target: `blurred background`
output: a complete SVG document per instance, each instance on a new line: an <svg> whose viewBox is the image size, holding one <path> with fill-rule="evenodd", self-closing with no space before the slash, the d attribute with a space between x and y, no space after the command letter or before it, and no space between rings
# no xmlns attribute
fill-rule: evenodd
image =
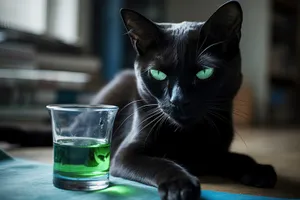
<svg viewBox="0 0 300 200"><path fill-rule="evenodd" d="M89 103L91 97L120 71L126 68L133 68L133 62L135 54L120 18L119 9L123 7L134 9L155 21L179 22L188 20L205 21L226 0L74 0L0 0L0 125L12 125L35 130L49 127L49 116L45 106L54 103ZM244 13L241 47L243 59L243 71L245 78L243 86L237 98L235 106L235 123L242 126L283 127L297 126L300 122L300 88L299 84L300 66L300 31L300 1L294 0L240 0Z"/></svg>
<svg viewBox="0 0 300 200"><path fill-rule="evenodd" d="M49 104L77 103L88 104L93 96L97 92L121 70L132 68L135 54L120 17L119 11L121 7L134 9L154 21L180 22L185 21L205 21L226 0L33 0L0 0L0 149L4 149L13 156L49 163L52 163L52 143L50 117L45 106ZM259 162L274 165L279 175L279 182L276 190L261 190L223 183L207 185L208 189L253 193L285 197L300 197L300 133L299 129L300 119L300 0L240 0L244 14L241 47L244 82L234 104L234 122L238 130L231 150L251 155Z"/></svg>

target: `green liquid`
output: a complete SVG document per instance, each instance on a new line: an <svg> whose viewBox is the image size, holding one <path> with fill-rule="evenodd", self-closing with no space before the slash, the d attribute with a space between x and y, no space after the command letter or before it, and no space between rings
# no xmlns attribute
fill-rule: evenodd
<svg viewBox="0 0 300 200"><path fill-rule="evenodd" d="M66 139L58 140L54 145L54 174L60 175L65 177L76 178L93 178L101 176L107 176L109 172L110 164L110 144L102 142L98 140L92 139L79 139Z"/></svg>

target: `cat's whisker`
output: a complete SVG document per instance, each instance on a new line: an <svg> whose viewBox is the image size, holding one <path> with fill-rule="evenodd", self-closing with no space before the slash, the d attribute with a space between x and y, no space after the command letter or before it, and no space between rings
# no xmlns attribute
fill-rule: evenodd
<svg viewBox="0 0 300 200"><path fill-rule="evenodd" d="M157 107L153 108L151 108L152 106L156 106L159 104L147 104L136 108L136 112L137 111L150 107L150 108L150 110L146 111L147 113L153 111L153 110L157 110L158 108Z"/></svg>
<svg viewBox="0 0 300 200"><path fill-rule="evenodd" d="M210 108L210 110L218 111L223 112L221 111L225 112L229 112L233 111L230 109L226 109L218 107L217 106L219 105L213 104L209 106Z"/></svg>
<svg viewBox="0 0 300 200"><path fill-rule="evenodd" d="M243 111L238 108L234 107L233 110L234 111L240 113L240 114L244 114L246 116L250 115L246 112L244 111Z"/></svg>
<svg viewBox="0 0 300 200"><path fill-rule="evenodd" d="M235 131L236 134L238 135L245 145L247 148L247 145L243 138L242 137L239 133ZM215 112L211 112L209 113L217 117L220 117L220 115ZM227 121L228 123L232 123L228 120ZM224 117L221 118L226 119ZM225 121L224 119L223 121Z"/></svg>
<svg viewBox="0 0 300 200"><path fill-rule="evenodd" d="M164 114L162 113L161 113L157 116L142 128L141 128L137 134L137 135L143 130L154 122L158 119ZM150 134L149 132L148 134ZM153 118L153 115L152 116Z"/></svg>
<svg viewBox="0 0 300 200"><path fill-rule="evenodd" d="M217 111L223 111L225 112L232 111L232 114L242 117L245 119L248 119L249 117L250 116L246 113L235 108L231 109L233 110L219 108L217 107L212 107L209 109Z"/></svg>
<svg viewBox="0 0 300 200"><path fill-rule="evenodd" d="M164 114L163 118L164 116L164 118L161 123L158 129L156 130L158 130L156 134L155 133L155 137L156 139L159 133L159 131L165 122L166 123L168 120L169 122L169 116L165 114Z"/></svg>
<svg viewBox="0 0 300 200"><path fill-rule="evenodd" d="M164 112L162 118L162 119L160 123L158 125L156 131L157 129L157 133L163 124L164 123L167 121L168 117Z"/></svg>
<svg viewBox="0 0 300 200"><path fill-rule="evenodd" d="M204 103L228 103L232 101L229 99L219 99L221 100L207 101Z"/></svg>
<svg viewBox="0 0 300 200"><path fill-rule="evenodd" d="M140 99L139 100L135 100L130 102L123 107L119 112L120 113L121 112L130 105L137 102L142 101L144 100Z"/></svg>
<svg viewBox="0 0 300 200"><path fill-rule="evenodd" d="M219 99L221 100L207 101L205 102L208 103L217 103L221 104L232 103L232 100L230 99Z"/></svg>
<svg viewBox="0 0 300 200"><path fill-rule="evenodd" d="M249 119L249 115L246 113L239 110L235 108L231 109L233 110L218 108L220 107L214 107L212 105L210 109L212 110L219 111L223 112L221 111L227 112L232 111L232 114L243 118L245 119Z"/></svg>
<svg viewBox="0 0 300 200"><path fill-rule="evenodd" d="M114 132L118 132L116 131L119 130L120 127L131 117L136 113L134 111L133 113L126 117L123 121ZM148 104L150 105L145 105L138 108L137 109L137 110L141 110L140 109L152 106L155 106L157 104Z"/></svg>
<svg viewBox="0 0 300 200"><path fill-rule="evenodd" d="M219 137L222 135L220 133L219 130L216 125L211 118L208 117L210 116L204 116L204 120L205 118L209 124L214 128L215 128L217 132Z"/></svg>
<svg viewBox="0 0 300 200"><path fill-rule="evenodd" d="M137 111L138 110L142 108L154 106L158 106L158 104L145 104L147 105L143 105L139 107L137 107Z"/></svg>
<svg viewBox="0 0 300 200"><path fill-rule="evenodd" d="M198 49L199 51L198 47L200 39L201 29L199 29L199 33L198 34L196 46L195 53L195 59L197 57ZM202 44L203 44L203 43L202 42ZM201 44L201 46L202 46L202 45Z"/></svg>
<svg viewBox="0 0 300 200"><path fill-rule="evenodd" d="M213 112L213 108L211 108L209 112L208 110L208 113L223 121L227 123L230 123L230 121L223 116L217 113L218 112Z"/></svg>
<svg viewBox="0 0 300 200"><path fill-rule="evenodd" d="M175 128L174 132L177 132L178 130L182 130L182 126L177 123L175 123L176 130Z"/></svg>
<svg viewBox="0 0 300 200"><path fill-rule="evenodd" d="M207 105L209 108L215 110L213 111L226 112L232 112L232 109L230 108L223 108L223 106L218 104L210 104L212 105Z"/></svg>
<svg viewBox="0 0 300 200"><path fill-rule="evenodd" d="M227 100L231 100L233 99L229 97L219 96L215 96L214 100L209 100L207 101L212 101L215 102L213 101Z"/></svg>
<svg viewBox="0 0 300 200"><path fill-rule="evenodd" d="M236 108L235 107L232 111L234 115L236 115L245 119L249 119L249 114L240 110Z"/></svg>
<svg viewBox="0 0 300 200"><path fill-rule="evenodd" d="M223 43L226 41L219 41L221 42L217 42L212 44L207 47L199 54L197 58L199 59L203 54L203 53L209 49L210 48Z"/></svg>
<svg viewBox="0 0 300 200"><path fill-rule="evenodd" d="M157 109L153 109L155 110L147 115L146 116L144 120L139 123L138 127L142 126L143 123L152 118L156 116L155 115L159 114L161 112L159 108L155 108Z"/></svg>
<svg viewBox="0 0 300 200"><path fill-rule="evenodd" d="M242 134L240 134L236 131L234 131L235 134L239 136L239 137L242 141L244 144L247 149L248 147L245 141L241 135Z"/></svg>
<svg viewBox="0 0 300 200"><path fill-rule="evenodd" d="M247 120L248 119L250 118L249 115L247 115L242 113L236 112L238 111L233 111L233 114L239 117L243 117L242 118Z"/></svg>
<svg viewBox="0 0 300 200"><path fill-rule="evenodd" d="M164 118L161 123L158 129L159 131L160 129L165 122L168 121L169 118L168 117L164 112L163 118L164 116Z"/></svg>
<svg viewBox="0 0 300 200"><path fill-rule="evenodd" d="M217 101L228 100L232 101L233 99L232 98L228 97L224 98L226 97L221 98L223 97L215 97L215 100L211 100L209 101L214 101L212 102ZM247 100L238 98L239 97L235 97L234 100L238 101L247 102L249 102Z"/></svg>
<svg viewBox="0 0 300 200"><path fill-rule="evenodd" d="M204 103L208 106L214 106L223 107L227 107L228 108L227 104L228 106L230 102L229 101L225 101L221 102L222 101L219 102L215 101L213 102L206 102Z"/></svg>
<svg viewBox="0 0 300 200"><path fill-rule="evenodd" d="M245 107L249 107L249 105L245 104L234 104L236 105L232 108L240 107L245 108Z"/></svg>
<svg viewBox="0 0 300 200"><path fill-rule="evenodd" d="M217 99L219 100L207 101L204 103L211 104L217 104L228 103L232 101L232 99ZM234 101L235 106L236 105L241 106L245 106L249 105L249 102L244 100L236 99Z"/></svg>
<svg viewBox="0 0 300 200"><path fill-rule="evenodd" d="M163 117L164 115L165 114L161 113L160 117L150 130L149 133L149 135L152 131L154 127L155 129L156 124L158 124Z"/></svg>
<svg viewBox="0 0 300 200"><path fill-rule="evenodd" d="M172 118L171 119L169 115L170 111L170 107L167 112L166 110L164 113L165 114L167 118L166 121L169 120L170 124L171 125L175 127L176 129L176 130L180 128L182 128L180 124L179 124L174 120Z"/></svg>
<svg viewBox="0 0 300 200"><path fill-rule="evenodd" d="M158 118L155 124L154 124L147 135L146 139L145 137L144 146L145 149L146 145L147 140L151 133L153 129L156 125L157 124L162 120L160 119L163 119L164 114L162 113L159 118L159 120Z"/></svg>
<svg viewBox="0 0 300 200"><path fill-rule="evenodd" d="M169 117L167 118L170 119L170 124L176 128L174 131L175 132L179 129L181 129L182 128L180 124L178 123L176 123L178 122L174 120Z"/></svg>
<svg viewBox="0 0 300 200"><path fill-rule="evenodd" d="M156 140L159 133L159 131L163 124L167 121L168 117L164 112L163 114L165 115L162 116L162 120L160 120L160 122L156 129L156 132L154 132L154 136L155 140Z"/></svg>
<svg viewBox="0 0 300 200"><path fill-rule="evenodd" d="M236 98L233 100L241 102L249 103L249 101Z"/></svg>
<svg viewBox="0 0 300 200"><path fill-rule="evenodd" d="M198 54L200 49L202 49L202 48L204 45L208 37L208 35L205 36L205 38L202 43L199 49L198 48L198 44L200 37L201 30L200 28L199 35L197 45L196 54L196 58Z"/></svg>
<svg viewBox="0 0 300 200"><path fill-rule="evenodd" d="M243 101L237 100L236 99L234 103L237 105L246 105L246 106L250 104L250 102Z"/></svg>
<svg viewBox="0 0 300 200"><path fill-rule="evenodd" d="M249 117L241 115L241 114L234 112L233 113L234 115L242 118L246 120L250 119L249 118Z"/></svg>
<svg viewBox="0 0 300 200"><path fill-rule="evenodd" d="M235 132L240 138L246 147L247 147L247 145L245 141L241 135L236 131ZM215 116L216 117L221 117L216 114L218 113L213 112L209 112L209 114L211 114ZM228 119L227 122L227 123L231 124L229 123L231 123ZM224 117L221 118L226 119ZM226 122L225 120L222 121Z"/></svg>

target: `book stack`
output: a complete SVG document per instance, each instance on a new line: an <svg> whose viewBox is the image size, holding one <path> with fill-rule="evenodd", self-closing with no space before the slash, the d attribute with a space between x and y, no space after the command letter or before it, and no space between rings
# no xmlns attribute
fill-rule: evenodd
<svg viewBox="0 0 300 200"><path fill-rule="evenodd" d="M98 58L90 56L40 52L35 49L33 45L9 42L11 43L0 43L0 92L2 97L0 101L0 121L37 120L43 120L48 118L48 112L45 108L46 104L59 103L88 103L91 96L100 86L100 62Z"/></svg>

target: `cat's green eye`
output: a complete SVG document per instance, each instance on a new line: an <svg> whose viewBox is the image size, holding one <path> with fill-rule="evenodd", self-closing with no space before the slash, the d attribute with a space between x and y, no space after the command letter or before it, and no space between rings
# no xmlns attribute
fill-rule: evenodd
<svg viewBox="0 0 300 200"><path fill-rule="evenodd" d="M213 72L214 74L214 69L212 68L208 68L204 69L200 71L196 74L197 78L202 80L207 79L212 76Z"/></svg>
<svg viewBox="0 0 300 200"><path fill-rule="evenodd" d="M166 79L167 77L168 76L164 73L158 70L151 69L150 72L151 76L155 79L161 81Z"/></svg>

